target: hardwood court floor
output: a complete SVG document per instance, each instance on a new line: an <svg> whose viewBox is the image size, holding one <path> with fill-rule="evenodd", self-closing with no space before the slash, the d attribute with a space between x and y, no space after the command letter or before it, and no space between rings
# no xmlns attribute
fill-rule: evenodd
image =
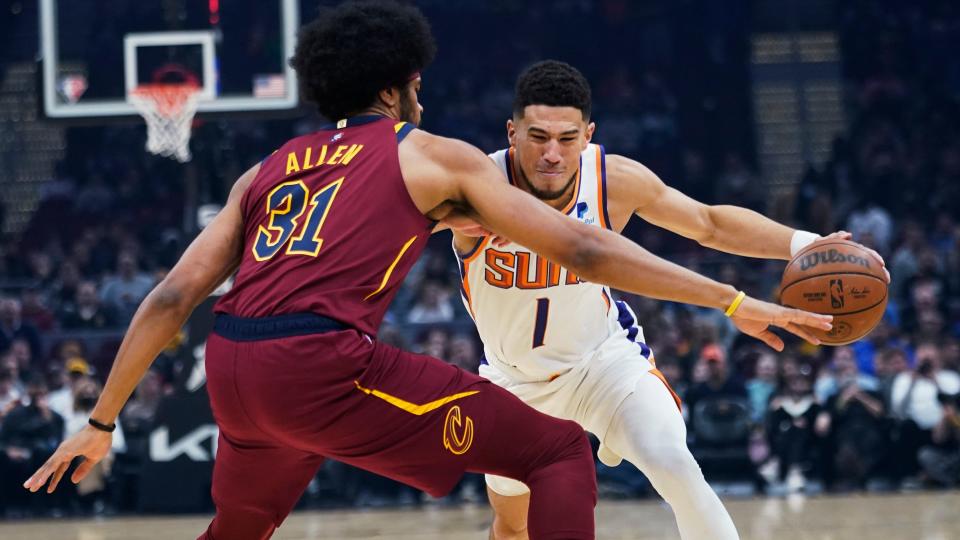
<svg viewBox="0 0 960 540"><path fill-rule="evenodd" d="M903 495L873 496L860 495L807 498L732 500L726 501L744 540L960 540L960 491ZM478 505L469 505L457 508L307 512L293 514L273 538L280 540L350 539L447 540L485 540L489 517L488 508ZM0 540L139 540L194 539L207 525L208 517L144 517L101 520L0 523ZM678 538L670 511L663 505L652 501L626 502L602 501L597 510L597 538L603 540L672 540Z"/></svg>

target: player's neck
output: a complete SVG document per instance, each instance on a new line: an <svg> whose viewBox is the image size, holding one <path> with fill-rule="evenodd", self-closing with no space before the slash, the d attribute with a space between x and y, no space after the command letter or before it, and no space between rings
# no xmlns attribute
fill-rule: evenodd
<svg viewBox="0 0 960 540"><path fill-rule="evenodd" d="M378 103L351 116L362 116L377 115L396 120L400 120L399 113L381 103Z"/></svg>

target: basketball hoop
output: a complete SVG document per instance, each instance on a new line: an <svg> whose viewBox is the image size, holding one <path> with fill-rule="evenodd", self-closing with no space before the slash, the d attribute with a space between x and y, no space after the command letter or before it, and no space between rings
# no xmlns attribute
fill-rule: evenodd
<svg viewBox="0 0 960 540"><path fill-rule="evenodd" d="M197 109L197 98L201 89L194 81L188 81L180 83L159 83L143 84L135 88L127 98L136 107L145 120L148 128L146 149L151 153L175 159L183 164L191 159L189 147L192 121Z"/></svg>

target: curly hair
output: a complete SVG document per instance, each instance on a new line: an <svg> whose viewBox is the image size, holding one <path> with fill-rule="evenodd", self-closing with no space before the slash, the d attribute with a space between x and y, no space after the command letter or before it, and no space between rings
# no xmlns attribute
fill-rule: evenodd
<svg viewBox="0 0 960 540"><path fill-rule="evenodd" d="M516 85L513 112L518 119L523 117L525 107L530 105L565 106L573 107L580 110L584 120L589 120L591 112L591 90L588 82L579 70L564 62L553 60L545 60L534 64L525 69L518 78Z"/></svg>
<svg viewBox="0 0 960 540"><path fill-rule="evenodd" d="M321 8L318 18L301 29L295 51L290 63L298 75L301 96L316 107L322 115L331 120L344 118L361 111L376 102L378 92L386 88L405 86L412 75L427 66L434 58L436 46L427 20L416 7L404 5L392 0L347 1L333 8Z"/></svg>

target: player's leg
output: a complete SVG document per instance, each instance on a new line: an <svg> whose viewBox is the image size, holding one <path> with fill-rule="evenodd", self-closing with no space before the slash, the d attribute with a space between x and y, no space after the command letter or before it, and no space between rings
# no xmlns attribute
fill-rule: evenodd
<svg viewBox="0 0 960 540"><path fill-rule="evenodd" d="M527 530L527 517L530 498L529 491L524 487L524 493L516 495L502 495L488 486L487 491L489 500L494 512L494 516L490 534L490 540L525 540L529 538Z"/></svg>
<svg viewBox="0 0 960 540"><path fill-rule="evenodd" d="M323 457L288 448L233 440L221 432L214 469L212 493L217 512L207 531L197 540L264 540L270 538L293 508L322 463Z"/></svg>
<svg viewBox="0 0 960 540"><path fill-rule="evenodd" d="M671 393L664 382L651 371L638 380L635 392L627 397L616 412L604 441L605 446L637 466L649 479L654 487L674 511L681 537L685 540L733 540L739 537L732 520L718 497L708 484L686 443L686 426Z"/></svg>
<svg viewBox="0 0 960 540"><path fill-rule="evenodd" d="M592 450L582 428L575 422L557 419L536 411L502 388L490 384L484 399L484 406L490 408L494 421L492 434L484 442L479 440L470 470L514 478L529 487L527 521L529 539L563 539L594 538L594 508L596 501L596 481ZM520 510L514 504L514 511Z"/></svg>
<svg viewBox="0 0 960 540"><path fill-rule="evenodd" d="M260 540L269 538L292 509L323 461L321 456L284 445L263 431L251 417L249 411L258 412L259 407L251 407L250 399L241 400L242 395L249 397L255 393L239 388L237 374L247 369L241 359L247 357L246 347L212 334L208 339L206 359L207 388L213 413L220 430L213 474L212 494L216 509L216 515L206 532L198 538L205 540Z"/></svg>
<svg viewBox="0 0 960 540"><path fill-rule="evenodd" d="M374 359L357 382L357 390L336 426L332 426L323 437L327 445L332 441L337 445L324 455L410 484L437 496L450 491L465 471L497 474L519 480L530 487L529 534L532 539L594 539L594 508L596 500L596 482L591 450L583 429L575 423L541 414L505 390L477 376L430 357L408 353L377 343Z"/></svg>

